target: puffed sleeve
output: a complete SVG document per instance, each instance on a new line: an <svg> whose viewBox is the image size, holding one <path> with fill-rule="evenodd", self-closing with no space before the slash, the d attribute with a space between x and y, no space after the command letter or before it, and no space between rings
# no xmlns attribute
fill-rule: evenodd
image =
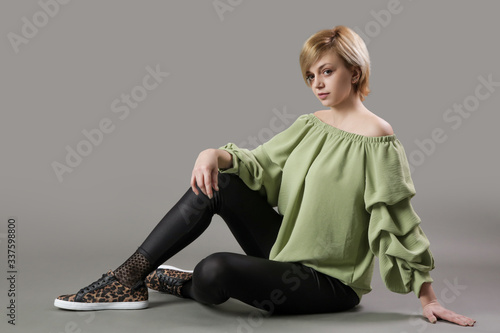
<svg viewBox="0 0 500 333"><path fill-rule="evenodd" d="M238 175L248 187L266 197L267 201L271 206L276 207L281 183L283 167L289 155L294 148L306 134L306 115L301 115L287 128L253 150L238 147L235 143L230 142L223 146L218 148L229 152L232 156L233 163L231 168L225 169L219 169L219 173L233 173Z"/></svg>
<svg viewBox="0 0 500 333"><path fill-rule="evenodd" d="M416 194L404 148L399 139L366 145L366 170L364 199L366 209L370 216L368 231L369 245L371 250L379 259L380 274L387 288L394 292L407 294L412 290L418 298L423 282L433 282L429 272L435 268L433 256L429 248L431 244L420 226L421 220L412 207L410 200Z"/></svg>

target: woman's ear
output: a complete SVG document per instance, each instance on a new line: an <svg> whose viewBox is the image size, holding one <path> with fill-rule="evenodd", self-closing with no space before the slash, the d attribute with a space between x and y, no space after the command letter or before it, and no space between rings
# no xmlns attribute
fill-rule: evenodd
<svg viewBox="0 0 500 333"><path fill-rule="evenodd" d="M358 82L360 78L361 74L359 67L353 67L352 72L352 76L351 81L353 84Z"/></svg>

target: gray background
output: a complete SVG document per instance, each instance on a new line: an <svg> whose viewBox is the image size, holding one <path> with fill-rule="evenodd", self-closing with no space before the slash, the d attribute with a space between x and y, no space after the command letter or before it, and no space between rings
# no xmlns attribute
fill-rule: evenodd
<svg viewBox="0 0 500 333"><path fill-rule="evenodd" d="M399 13L378 22L376 13L389 10L391 1L220 1L231 8L219 16L212 1L73 1L59 7L59 12L16 52L8 38L9 33L22 34L23 17L30 21L43 10L37 1L2 1L0 5L1 59L1 104L0 141L2 158L0 180L1 314L0 327L25 332L73 332L134 331L145 326L149 332L201 331L228 332L304 331L329 332L337 328L351 332L457 332L462 329L484 332L498 332L499 288L499 222L498 132L500 91L498 87L455 129L442 118L446 110L473 97L480 76L500 81L498 34L500 5L495 1L400 1ZM435 257L434 290L444 306L478 320L475 328L464 328L442 321L432 326L421 315L420 303L414 294L402 295L392 293L382 284L377 266L372 283L373 290L355 311L337 314L258 319L254 310L233 299L218 307L206 307L165 295L151 294L151 308L140 311L69 312L52 307L54 297L78 290L125 260L187 189L195 159L200 151L232 142L243 145L252 135L265 142L277 110L297 116L324 108L304 84L297 59L303 42L314 32L341 24L365 33L372 63L371 90L365 105L392 125L408 156L426 156L411 174L418 192L412 202L419 216ZM169 263L189 269L208 254L218 251L242 252L217 214L211 226L197 241L171 259ZM51 165L55 161L64 163L67 145L74 149L85 138L81 131L95 129L103 118L111 119L116 128L60 182ZM8 217L17 217L17 327L7 325L6 237ZM111 110L112 101L140 86L149 66L171 74L122 120ZM416 142L430 138L435 128L442 128L448 140L436 144L434 153L424 155ZM463 288L453 293L449 286L456 281Z"/></svg>

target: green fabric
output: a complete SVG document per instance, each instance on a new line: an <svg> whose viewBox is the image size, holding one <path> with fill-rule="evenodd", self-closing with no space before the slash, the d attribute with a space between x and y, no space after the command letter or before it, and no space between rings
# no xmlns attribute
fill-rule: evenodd
<svg viewBox="0 0 500 333"><path fill-rule="evenodd" d="M298 262L338 279L353 288L360 298L370 291L374 265L374 256L378 256L381 276L388 289L394 292L407 294L412 290L418 298L422 282L434 282L429 273L434 267L434 259L429 248L429 241L419 225L421 221L409 201L415 194L405 150L395 134L381 137L370 137L344 131L323 122L313 114L302 114L287 128L253 150L238 147L231 142L219 148L232 154L233 164L230 169L218 169L222 173L236 173L251 190L259 191L284 218L275 243L268 258L277 261Z"/></svg>

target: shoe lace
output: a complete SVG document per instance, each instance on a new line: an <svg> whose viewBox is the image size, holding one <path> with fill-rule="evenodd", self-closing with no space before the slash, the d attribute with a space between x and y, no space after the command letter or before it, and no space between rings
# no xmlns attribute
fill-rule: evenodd
<svg viewBox="0 0 500 333"><path fill-rule="evenodd" d="M87 286L81 289L80 289L79 293L84 292L82 293L86 293L92 290L98 289L99 288L103 285L104 285L107 279L108 275L107 273L104 273L99 279L93 282Z"/></svg>
<svg viewBox="0 0 500 333"><path fill-rule="evenodd" d="M173 287L180 286L185 282L185 280L166 275L161 275L157 278L159 278L160 283L165 285L169 287Z"/></svg>

